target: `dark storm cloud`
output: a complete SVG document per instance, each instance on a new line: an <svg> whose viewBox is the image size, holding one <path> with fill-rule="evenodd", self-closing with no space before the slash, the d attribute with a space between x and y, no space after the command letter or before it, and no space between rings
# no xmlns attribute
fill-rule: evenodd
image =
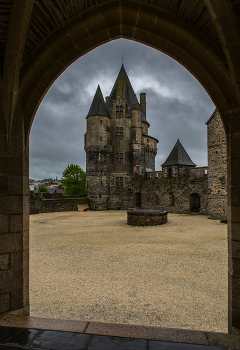
<svg viewBox="0 0 240 350"><path fill-rule="evenodd" d="M159 139L158 152L156 159L156 169L160 170L160 166L165 160L177 141L178 137L194 162L199 166L207 164L206 141L206 128L205 123L213 112L214 107L210 99L202 87L190 73L175 61L160 52L135 42L120 39L101 46L82 57L68 68L56 81L50 89L39 108L32 128L30 142L30 177L37 179L60 176L66 165L73 163L78 164L85 169L84 134L86 130L86 122L85 118L99 83L104 97L109 95L121 67L122 61L124 55L124 65L134 90L139 98L140 92L147 92L147 119L151 125L149 131L150 135Z"/></svg>

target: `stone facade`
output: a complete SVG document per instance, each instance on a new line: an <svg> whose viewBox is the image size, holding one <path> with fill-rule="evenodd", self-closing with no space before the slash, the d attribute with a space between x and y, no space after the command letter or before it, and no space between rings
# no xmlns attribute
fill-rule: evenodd
<svg viewBox="0 0 240 350"><path fill-rule="evenodd" d="M109 97L104 101L99 85L87 116L87 131L85 135L86 169L87 192L91 203L91 208L95 210L112 209L127 209L133 205L133 200L132 187L137 176L145 176L146 168L150 168L153 172L155 169L155 159L158 140L148 135L149 124L146 119L146 94L141 93L139 103L123 66L122 66L111 93Z"/></svg>
<svg viewBox="0 0 240 350"><path fill-rule="evenodd" d="M218 112L219 111L215 111L211 117L206 123L207 127L208 147L208 212L209 218L216 219L227 220L227 148L225 131L223 125L221 118Z"/></svg>
<svg viewBox="0 0 240 350"><path fill-rule="evenodd" d="M139 181L134 185L134 191L141 194L141 208L148 209L153 209L166 210L171 213L195 213L207 215L208 213L208 190L207 192L208 181L207 176L203 177L173 178L166 179L159 176L158 178ZM135 202L135 207L140 205ZM138 195L135 200L139 200Z"/></svg>
<svg viewBox="0 0 240 350"><path fill-rule="evenodd" d="M85 138L87 188L91 209L95 210L136 208L151 209L162 209L174 213L196 213L208 215L212 219L227 220L226 155L226 140L225 133L219 113L215 111L207 123L208 133L208 167L196 167L178 139L176 143L166 160L162 165L162 171L155 171L155 159L157 147L157 140L148 135L149 124L146 119L146 96L142 93L140 97L140 106L132 89L132 96L128 95L122 86L124 80L129 90L132 88L125 71L122 67L111 94L105 103L99 86L87 117L87 131ZM117 95L116 90L121 91L121 95ZM115 101L112 95L117 96Z"/></svg>

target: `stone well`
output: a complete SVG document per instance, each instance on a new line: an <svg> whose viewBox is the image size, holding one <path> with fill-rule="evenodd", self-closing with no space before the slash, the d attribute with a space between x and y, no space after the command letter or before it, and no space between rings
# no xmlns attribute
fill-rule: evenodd
<svg viewBox="0 0 240 350"><path fill-rule="evenodd" d="M131 210L127 211L128 218L127 219L127 223L128 225L137 226L150 226L161 225L167 223L167 216L168 212L167 211L159 210L140 209L138 210Z"/></svg>

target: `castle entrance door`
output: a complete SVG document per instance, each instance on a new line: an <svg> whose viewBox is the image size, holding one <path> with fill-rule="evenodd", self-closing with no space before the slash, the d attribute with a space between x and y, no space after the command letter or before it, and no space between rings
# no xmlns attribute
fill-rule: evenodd
<svg viewBox="0 0 240 350"><path fill-rule="evenodd" d="M200 197L198 193L194 193L190 195L190 211L193 212L199 212L200 210Z"/></svg>

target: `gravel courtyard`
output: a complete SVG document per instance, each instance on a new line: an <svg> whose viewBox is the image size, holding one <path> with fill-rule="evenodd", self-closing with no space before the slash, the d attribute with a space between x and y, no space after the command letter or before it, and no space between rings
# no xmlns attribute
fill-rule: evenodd
<svg viewBox="0 0 240 350"><path fill-rule="evenodd" d="M213 220L208 220L206 216L169 214L167 224L153 227L132 227L127 225L127 211L112 211L90 212L71 212L49 213L30 216L30 296L31 316L40 316L120 323L227 332L227 225Z"/></svg>

